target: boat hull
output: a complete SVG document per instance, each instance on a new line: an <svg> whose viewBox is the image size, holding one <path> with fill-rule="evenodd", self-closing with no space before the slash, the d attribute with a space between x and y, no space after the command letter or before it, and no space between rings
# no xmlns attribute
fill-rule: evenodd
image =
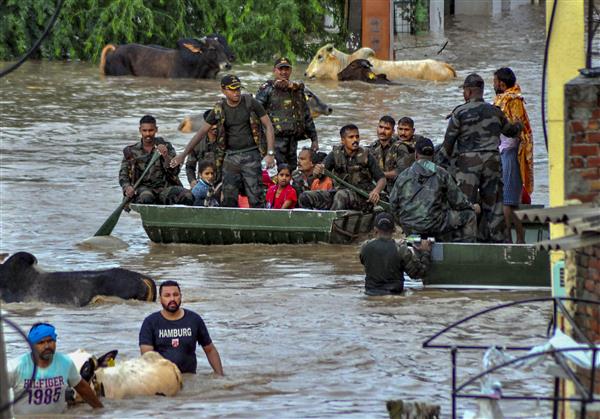
<svg viewBox="0 0 600 419"><path fill-rule="evenodd" d="M534 244L498 244L476 243L435 243L432 249L432 266L423 282L427 288L484 288L530 289L534 288L549 289L550 285L550 268L549 255L547 251L538 249Z"/></svg>
<svg viewBox="0 0 600 419"><path fill-rule="evenodd" d="M150 240L157 243L184 243L209 245L220 244L261 243L270 244L287 243L294 244L323 242L337 244L353 243L364 237L373 229L373 214L365 214L355 211L320 211L296 209L292 210L242 209L238 208L173 206L131 204L131 208L141 214L143 226Z"/></svg>

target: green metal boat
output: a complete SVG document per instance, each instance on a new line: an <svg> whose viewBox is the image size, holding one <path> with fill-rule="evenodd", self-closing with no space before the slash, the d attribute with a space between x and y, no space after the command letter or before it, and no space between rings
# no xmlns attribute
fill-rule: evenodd
<svg viewBox="0 0 600 419"><path fill-rule="evenodd" d="M185 243L211 245L216 244L261 243L269 244L286 243L294 244L322 242L336 244L346 244L356 242L372 230L373 222L373 214L365 214L355 211L321 211L297 209L291 210L276 210L268 209L208 207L167 206L132 204L131 208L141 215L143 226L150 240L159 243Z"/></svg>
<svg viewBox="0 0 600 419"><path fill-rule="evenodd" d="M314 243L351 244L366 239L372 230L374 215L353 211L323 211L296 209L292 210L280 210L148 205L132 204L131 208L141 215L143 226L150 240L157 243L186 243L203 245L253 243L275 244L284 243L293 244ZM525 289L550 287L550 265L547 251L539 249L533 244L435 243L432 250L432 268L423 282L427 288L500 288ZM524 224L527 242L534 243L548 237L548 226L543 224L530 223Z"/></svg>

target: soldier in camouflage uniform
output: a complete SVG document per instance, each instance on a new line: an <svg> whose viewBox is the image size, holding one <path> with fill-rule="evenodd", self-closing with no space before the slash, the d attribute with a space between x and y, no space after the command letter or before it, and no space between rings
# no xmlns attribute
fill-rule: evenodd
<svg viewBox="0 0 600 419"><path fill-rule="evenodd" d="M397 145L398 141L394 134L395 121L391 116L385 115L379 120L377 128L377 140L369 145L369 152L375 159L384 173L386 180L386 193L390 193L398 173L398 165L402 160L403 149Z"/></svg>
<svg viewBox="0 0 600 419"><path fill-rule="evenodd" d="M212 125L207 133L194 148L188 156L186 160L185 166L187 178L191 189L195 186L198 180L199 172L199 164L204 160L214 163L216 162L217 145L216 143L217 135L217 125ZM214 184L217 185L221 180L221 170L215 172ZM210 110L207 110L204 114L204 120L210 114Z"/></svg>
<svg viewBox="0 0 600 419"><path fill-rule="evenodd" d="M474 72L466 78L463 84L463 96L466 102L454 109L450 117L443 144L447 156L452 156L455 151L457 155L455 162L456 166L454 175L461 189L472 203L480 201L482 209L482 215L479 226L478 240L488 242L506 242L502 204L503 192L501 162L498 148L500 133L513 138L522 130L522 123L511 124L499 108L483 101L484 80Z"/></svg>
<svg viewBox="0 0 600 419"><path fill-rule="evenodd" d="M306 101L303 82L293 82L289 80L292 70L291 62L284 56L275 61L273 72L276 80L269 80L260 87L256 95L256 100L263 105L273 124L275 135L275 156L278 163L286 163L293 172L297 166L297 154L298 142L308 137L311 141L311 147L315 152L318 148L318 139L317 134L310 110Z"/></svg>
<svg viewBox="0 0 600 419"><path fill-rule="evenodd" d="M367 211L379 202L381 191L385 188L386 179L376 160L367 150L359 146L360 139L358 127L351 124L341 128L340 133L342 145L334 147L332 151L328 154L323 163L315 165L314 174L318 176L322 175L325 169L329 170L342 179L363 190L369 192L369 198L366 200L350 189L346 189L343 185L337 185L335 190L321 191L323 190L304 192L299 198L299 202L303 208L320 209L325 210L329 209L336 210L349 209Z"/></svg>
<svg viewBox="0 0 600 419"><path fill-rule="evenodd" d="M477 235L476 211L478 207L471 204L447 171L433 163L434 149L433 143L428 139L422 138L417 141L415 154L416 160L411 167L403 172L398 176L392 192L390 201L395 215L405 234L417 234L427 237L432 237L441 242L475 242Z"/></svg>
<svg viewBox="0 0 600 419"><path fill-rule="evenodd" d="M156 136L157 130L156 121L154 117L147 115L141 118L139 131L142 136L141 141L124 148L123 152L124 156L121 165L119 175L119 182L123 190L124 195L129 198L133 198L133 202L145 204L156 204L169 205L176 204L193 205L193 197L190 191L182 187L178 177L179 169L170 167L171 158L176 154L172 144ZM145 176L135 191L133 186L146 168L155 150L159 152L161 156Z"/></svg>
<svg viewBox="0 0 600 419"><path fill-rule="evenodd" d="M225 98L215 104L213 109L202 124L201 128L186 146L184 151L172 159L171 165L176 166L182 163L185 158L207 133L211 125L217 125L217 148L215 165L217 170L222 170L223 188L222 206L229 207L238 207L238 194L243 190L246 194L251 207L256 208L264 207L265 193L265 186L262 181L261 159L263 155L268 168L274 166L274 141L273 128L269 118L261 104L250 96L241 94L241 83L238 77L233 75L226 75L221 80L221 89ZM263 139L260 127L261 123L267 139Z"/></svg>
<svg viewBox="0 0 600 419"><path fill-rule="evenodd" d="M408 117L402 117L398 122L397 128L398 142L398 146L399 150L398 155L398 173L400 173L411 166L415 160L415 146L417 141L426 137L416 134L415 133L414 122L412 118Z"/></svg>

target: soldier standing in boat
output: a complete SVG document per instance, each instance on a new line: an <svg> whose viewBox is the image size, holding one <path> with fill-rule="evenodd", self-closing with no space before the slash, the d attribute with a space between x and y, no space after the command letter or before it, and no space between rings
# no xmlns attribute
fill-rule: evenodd
<svg viewBox="0 0 600 419"><path fill-rule="evenodd" d="M300 196L299 201L303 208L327 210L340 210L347 209L368 211L380 201L380 194L386 185L385 175L374 158L367 149L360 147L360 137L358 128L352 123L341 128L340 133L342 145L334 147L332 151L328 154L323 163L315 165L314 174L318 176L324 174L324 169L329 170L347 182L369 193L368 199L361 198L356 192L341 185L336 185L336 190L317 190L305 192Z"/></svg>
<svg viewBox="0 0 600 419"><path fill-rule="evenodd" d="M503 207L502 173L499 149L500 133L512 138L519 134L523 126L520 122L510 123L500 108L485 102L483 98L484 80L477 74L473 73L467 76L462 86L465 103L454 109L451 113L443 144L447 156L452 156L456 148L456 168L451 168L460 188L470 201L474 203L480 201L482 210L482 215L479 226L478 241L503 243L505 239Z"/></svg>
<svg viewBox="0 0 600 419"><path fill-rule="evenodd" d="M275 61L273 71L276 80L269 80L260 87L256 95L256 100L261 103L267 112L273 124L275 137L275 156L278 163L287 163L293 173L297 166L297 154L298 142L308 137L311 141L311 147L314 152L318 149L318 137L308 104L307 105L303 82L289 81L292 71L291 62L284 56Z"/></svg>
<svg viewBox="0 0 600 419"><path fill-rule="evenodd" d="M217 125L217 140L216 165L217 171L222 170L223 182L223 198L221 204L226 207L238 207L238 194L244 189L251 207L256 208L264 207L265 187L262 181L261 159L263 155L268 167L273 167L275 153L273 127L269 118L261 104L249 95L241 95L242 86L239 78L234 75L226 75L221 80L221 89L225 98L216 103L213 109L203 122L199 130L186 146L185 150L171 160L171 167L177 167L208 132L211 125ZM260 127L261 123L266 135L266 145Z"/></svg>
<svg viewBox="0 0 600 419"><path fill-rule="evenodd" d="M124 148L122 161L119 174L119 182L123 190L124 195L129 198L133 198L133 202L145 204L156 204L169 205L176 204L193 205L193 197L190 191L184 188L178 178L179 168L170 166L171 160L176 154L172 144L159 137L155 137L158 130L155 117L146 114L140 121L139 131L141 135L141 141ZM155 150L159 152L161 156L145 176L136 190L132 187L147 167Z"/></svg>

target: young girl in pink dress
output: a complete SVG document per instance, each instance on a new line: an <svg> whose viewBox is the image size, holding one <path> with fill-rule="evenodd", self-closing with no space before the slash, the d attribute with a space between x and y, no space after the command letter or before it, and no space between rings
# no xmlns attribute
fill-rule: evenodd
<svg viewBox="0 0 600 419"><path fill-rule="evenodd" d="M278 166L277 185L270 186L266 195L266 208L277 209L291 209L295 208L297 201L297 195L295 189L290 185L291 177L291 172L289 166L286 164L282 164Z"/></svg>

